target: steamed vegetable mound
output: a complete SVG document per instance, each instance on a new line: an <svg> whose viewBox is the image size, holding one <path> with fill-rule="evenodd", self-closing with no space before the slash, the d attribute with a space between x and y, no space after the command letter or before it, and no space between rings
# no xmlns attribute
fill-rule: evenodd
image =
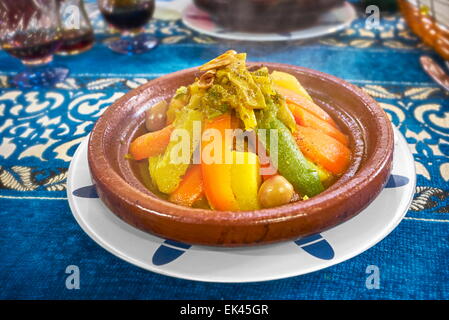
<svg viewBox="0 0 449 320"><path fill-rule="evenodd" d="M305 89L293 75L278 71L270 71L265 67L250 71L246 65L246 54L231 50L199 67L201 74L191 85L179 87L169 102L161 101L149 108L145 114L145 125L148 132L136 138L130 145L131 161L146 161L152 186L159 192L166 194L169 201L183 206L208 208L216 210L255 210L283 205L293 201L303 201L320 193L346 171L351 159L348 137L341 131L329 114L317 105Z"/></svg>

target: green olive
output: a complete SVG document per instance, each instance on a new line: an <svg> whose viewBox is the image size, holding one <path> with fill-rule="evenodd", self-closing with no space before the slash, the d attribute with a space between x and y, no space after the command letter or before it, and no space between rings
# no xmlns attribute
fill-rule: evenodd
<svg viewBox="0 0 449 320"><path fill-rule="evenodd" d="M294 194L294 189L291 183L287 181L282 175L277 175L270 178L263 183L260 188L258 193L259 201L262 207L267 208L275 207L289 203L292 198Z"/></svg>
<svg viewBox="0 0 449 320"><path fill-rule="evenodd" d="M168 107L168 105L166 101L160 101L152 106L146 111L145 116L145 125L147 130L151 132L159 130L165 127L166 125L166 121L167 117L166 115Z"/></svg>

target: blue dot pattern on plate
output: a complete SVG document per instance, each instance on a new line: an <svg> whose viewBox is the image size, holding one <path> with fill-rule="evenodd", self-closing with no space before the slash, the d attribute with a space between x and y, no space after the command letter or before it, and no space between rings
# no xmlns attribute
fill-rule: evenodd
<svg viewBox="0 0 449 320"><path fill-rule="evenodd" d="M74 191L73 190L73 195L78 197L85 198L99 198L98 194L97 193L95 185L89 185L91 186L87 186L79 188Z"/></svg>
<svg viewBox="0 0 449 320"><path fill-rule="evenodd" d="M395 188L403 186L408 184L409 182L409 178L399 175L391 174L387 183L385 186L385 188Z"/></svg>
<svg viewBox="0 0 449 320"><path fill-rule="evenodd" d="M325 260L331 260L335 254L333 249L329 243L319 233L314 235L310 236L294 241L298 246L311 255L317 258Z"/></svg>
<svg viewBox="0 0 449 320"><path fill-rule="evenodd" d="M152 259L152 263L159 266L167 264L175 260L181 256L187 250L191 247L191 245L171 240L165 240L158 249L154 252Z"/></svg>

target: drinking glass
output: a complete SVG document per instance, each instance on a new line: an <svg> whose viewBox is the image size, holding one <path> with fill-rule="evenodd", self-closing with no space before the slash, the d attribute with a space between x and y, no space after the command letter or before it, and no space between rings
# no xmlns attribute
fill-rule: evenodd
<svg viewBox="0 0 449 320"><path fill-rule="evenodd" d="M28 88L29 87L52 86L66 78L69 71L67 68L55 66L50 64L53 58L53 55L60 45L61 41L60 22L57 2L54 0L2 0L0 3L0 42L2 47L8 54L21 60L26 69L14 76L11 82L16 86Z"/></svg>
<svg viewBox="0 0 449 320"><path fill-rule="evenodd" d="M155 0L97 0L100 11L107 22L121 33L121 37L117 37L106 40L106 45L113 51L124 54L133 54L146 52L154 48L157 44L156 38L143 32L145 24L150 20L154 12L155 4Z"/></svg>
<svg viewBox="0 0 449 320"><path fill-rule="evenodd" d="M94 36L94 32L84 5L84 0L59 0L59 10L61 19L62 35L62 43L60 47L57 51L57 54L62 55L74 55L89 50L93 45L95 39Z"/></svg>

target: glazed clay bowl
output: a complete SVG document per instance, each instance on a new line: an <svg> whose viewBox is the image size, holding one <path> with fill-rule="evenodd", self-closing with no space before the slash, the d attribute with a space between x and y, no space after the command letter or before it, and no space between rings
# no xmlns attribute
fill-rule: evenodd
<svg viewBox="0 0 449 320"><path fill-rule="evenodd" d="M257 32L286 32L305 27L313 23L322 15L336 6L340 5L345 1L343 0L251 0L238 1L232 0L194 0L195 5L209 13L214 21L220 26L236 31Z"/></svg>
<svg viewBox="0 0 449 320"><path fill-rule="evenodd" d="M262 244L296 239L327 230L355 216L372 202L384 187L392 169L393 137L392 126L385 113L372 98L356 87L333 76L305 68L282 64L268 63L251 63L251 69L265 65L271 70L285 71L296 76L313 97L314 101L329 113L349 137L352 154L352 162L346 173L330 187L320 194L305 201L294 202L283 206L255 211L216 211L184 207L168 202L149 191L137 177L130 161L125 158L131 141L142 132L145 110L154 103L163 100L169 100L179 86L191 84L199 74L196 68L176 72L151 81L129 92L108 108L96 123L90 137L88 149L88 161L92 177L101 199L110 210L130 225L161 237L187 243L220 246L238 246Z"/></svg>

